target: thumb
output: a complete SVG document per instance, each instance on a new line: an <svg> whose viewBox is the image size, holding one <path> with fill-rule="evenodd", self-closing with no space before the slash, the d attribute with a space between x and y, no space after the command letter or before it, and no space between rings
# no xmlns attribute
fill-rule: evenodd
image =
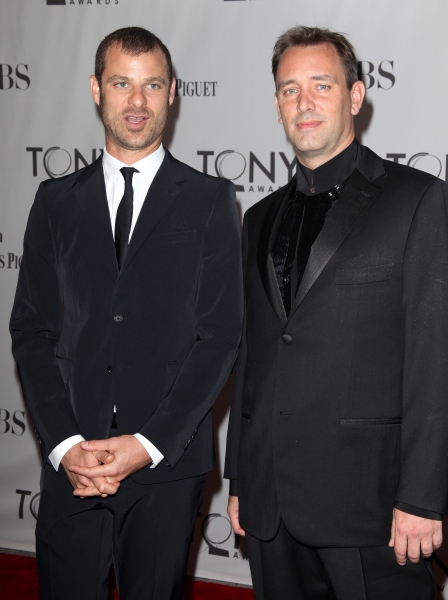
<svg viewBox="0 0 448 600"><path fill-rule="evenodd" d="M95 440L87 441L88 440L81 442L81 449L92 452L99 451L108 451L110 444L110 440Z"/></svg>
<svg viewBox="0 0 448 600"><path fill-rule="evenodd" d="M393 516L391 528L391 534L390 539L388 545L389 547L393 547L394 546L395 530L395 514L393 514Z"/></svg>
<svg viewBox="0 0 448 600"><path fill-rule="evenodd" d="M108 464L114 461L115 459L114 455L113 455L106 451L94 451L93 454L96 459L101 463L104 464Z"/></svg>

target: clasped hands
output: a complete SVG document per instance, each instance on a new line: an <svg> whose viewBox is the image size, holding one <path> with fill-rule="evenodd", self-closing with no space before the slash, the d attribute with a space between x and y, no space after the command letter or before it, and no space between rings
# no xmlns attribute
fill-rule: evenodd
<svg viewBox="0 0 448 600"><path fill-rule="evenodd" d="M101 440L85 441L75 444L64 456L61 461L68 478L74 489L73 494L82 499L86 497L100 496L104 498L117 492L122 481L138 470L151 463L152 459L144 447L137 438L131 435L124 435Z"/></svg>

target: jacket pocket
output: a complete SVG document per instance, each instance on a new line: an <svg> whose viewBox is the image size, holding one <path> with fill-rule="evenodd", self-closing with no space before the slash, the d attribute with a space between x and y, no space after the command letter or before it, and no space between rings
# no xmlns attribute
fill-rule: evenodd
<svg viewBox="0 0 448 600"><path fill-rule="evenodd" d="M403 420L399 417L395 418L364 418L340 419L340 425L343 426L380 426L401 425L402 421Z"/></svg>
<svg viewBox="0 0 448 600"><path fill-rule="evenodd" d="M146 245L159 245L172 244L184 242L196 239L196 230L185 230L183 231L175 231L162 234L157 234L151 235L147 238Z"/></svg>
<svg viewBox="0 0 448 600"><path fill-rule="evenodd" d="M391 263L381 265L366 267L362 269L338 269L336 273L336 285L352 285L373 283L390 280L394 264Z"/></svg>

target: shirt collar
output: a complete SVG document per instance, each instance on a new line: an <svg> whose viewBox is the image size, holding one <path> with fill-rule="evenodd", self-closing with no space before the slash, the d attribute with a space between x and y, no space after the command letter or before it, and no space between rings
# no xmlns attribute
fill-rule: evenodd
<svg viewBox="0 0 448 600"><path fill-rule="evenodd" d="M132 165L127 165L109 154L105 148L103 151L103 167L105 175L106 183L113 178L122 167L131 166L135 168L143 175L149 179L153 179L155 174L162 163L165 155L165 150L161 144L154 152L141 159Z"/></svg>
<svg viewBox="0 0 448 600"><path fill-rule="evenodd" d="M337 155L322 165L313 170L306 167L299 162L296 173L297 185L297 189L307 195L311 196L329 189L347 179L352 174L356 167L356 164L361 154L359 142L355 138L350 145Z"/></svg>

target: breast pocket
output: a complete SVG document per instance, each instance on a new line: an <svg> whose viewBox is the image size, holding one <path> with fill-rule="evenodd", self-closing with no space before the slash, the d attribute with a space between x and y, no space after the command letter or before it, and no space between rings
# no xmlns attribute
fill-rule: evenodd
<svg viewBox="0 0 448 600"><path fill-rule="evenodd" d="M385 264L373 266L368 266L363 268L349 269L338 269L336 275L336 285L359 285L383 282L384 281L388 281L391 277L394 264L392 263Z"/></svg>
<svg viewBox="0 0 448 600"><path fill-rule="evenodd" d="M157 234L149 236L146 242L146 246L156 246L165 245L169 246L184 243L190 241L194 241L196 237L196 230L186 230L184 231L175 231L162 234Z"/></svg>

